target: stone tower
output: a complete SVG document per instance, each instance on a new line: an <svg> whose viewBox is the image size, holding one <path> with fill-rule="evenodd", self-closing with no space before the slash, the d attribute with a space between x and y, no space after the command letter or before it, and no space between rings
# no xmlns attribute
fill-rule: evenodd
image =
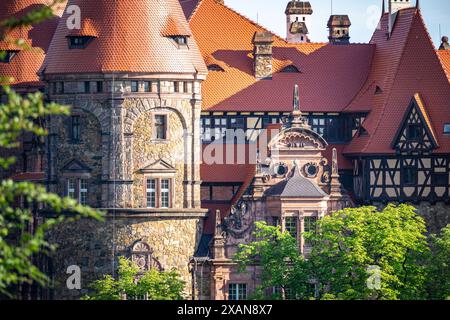
<svg viewBox="0 0 450 320"><path fill-rule="evenodd" d="M389 11L392 15L393 14L397 12L402 9L408 8L412 6L412 0L389 0L389 7L390 5Z"/></svg>
<svg viewBox="0 0 450 320"><path fill-rule="evenodd" d="M287 5L285 12L286 16L287 34L287 41L293 43L310 42L309 36L308 36L311 25L311 16L313 12L311 5L309 1L305 1L291 0Z"/></svg>
<svg viewBox="0 0 450 320"><path fill-rule="evenodd" d="M52 117L49 122L48 151L45 164L48 188L53 192L75 198L81 203L106 210L107 214L105 223L85 220L59 228L50 235L59 246L54 262L56 280L63 285L56 289L56 297L65 298L83 294L83 291L70 292L63 286L65 269L70 265L81 266L84 285L105 273L114 274L118 255L126 256L137 262L141 268L178 269L187 283L186 295L190 294L189 259L195 252L206 212L200 206L200 133L201 85L206 76L207 70L178 1L174 0L153 1L149 0L120 1L116 0L70 0L68 6L75 5L80 8L81 15L78 28L73 12L65 13L58 26L41 71L41 76L48 88L48 99L71 106L71 115L67 117Z"/></svg>
<svg viewBox="0 0 450 320"><path fill-rule="evenodd" d="M330 43L337 44L349 44L350 36L350 32L349 34L351 23L348 15L331 15L327 25L329 30L329 39Z"/></svg>

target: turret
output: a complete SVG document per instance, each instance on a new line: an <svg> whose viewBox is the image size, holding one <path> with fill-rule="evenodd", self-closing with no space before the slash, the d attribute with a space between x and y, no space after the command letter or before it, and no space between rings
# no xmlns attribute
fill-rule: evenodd
<svg viewBox="0 0 450 320"><path fill-rule="evenodd" d="M350 20L348 15L331 15L328 22L329 34L329 39L330 43L335 44L348 44L350 39L350 34L349 32L351 24Z"/></svg>
<svg viewBox="0 0 450 320"><path fill-rule="evenodd" d="M305 1L291 0L287 5L285 12L286 16L287 34L287 41L293 43L310 42L309 36L309 30L311 26L311 16L313 12L310 2Z"/></svg>

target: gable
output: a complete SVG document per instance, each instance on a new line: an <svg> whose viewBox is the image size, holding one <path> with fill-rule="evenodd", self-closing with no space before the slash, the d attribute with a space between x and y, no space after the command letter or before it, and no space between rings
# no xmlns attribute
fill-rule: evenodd
<svg viewBox="0 0 450 320"><path fill-rule="evenodd" d="M438 147L438 144L430 121L419 95L417 93L412 100L406 112L391 146L398 151L403 152L425 152L430 151Z"/></svg>

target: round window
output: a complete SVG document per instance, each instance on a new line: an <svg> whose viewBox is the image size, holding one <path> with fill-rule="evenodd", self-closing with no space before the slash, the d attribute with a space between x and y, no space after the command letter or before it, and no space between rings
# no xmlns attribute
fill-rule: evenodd
<svg viewBox="0 0 450 320"><path fill-rule="evenodd" d="M280 165L277 165L276 170L275 169L276 174L280 176L284 176L287 172L287 168L286 165L282 164L278 164Z"/></svg>
<svg viewBox="0 0 450 320"><path fill-rule="evenodd" d="M319 170L317 165L312 163L306 164L304 170L307 176L308 177L312 178L317 176Z"/></svg>

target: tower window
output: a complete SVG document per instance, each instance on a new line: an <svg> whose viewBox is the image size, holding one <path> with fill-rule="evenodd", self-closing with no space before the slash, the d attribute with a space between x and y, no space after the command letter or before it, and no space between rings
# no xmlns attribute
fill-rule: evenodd
<svg viewBox="0 0 450 320"><path fill-rule="evenodd" d="M167 116L165 115L155 115L155 139L160 140L166 140L167 138Z"/></svg>
<svg viewBox="0 0 450 320"><path fill-rule="evenodd" d="M170 206L170 183L169 179L162 179L161 182L161 190L161 208L169 208Z"/></svg>
<svg viewBox="0 0 450 320"><path fill-rule="evenodd" d="M138 92L138 81L131 81L131 92Z"/></svg>
<svg viewBox="0 0 450 320"><path fill-rule="evenodd" d="M84 84L84 92L86 93L90 93L91 89L90 91L90 83L89 81L85 81Z"/></svg>
<svg viewBox="0 0 450 320"><path fill-rule="evenodd" d="M67 180L67 196L76 200L81 204L85 206L88 202L88 181L85 179L73 178L71 178Z"/></svg>
<svg viewBox="0 0 450 320"><path fill-rule="evenodd" d="M149 179L147 180L146 191L146 196L147 208L155 208L156 206L156 180L154 179Z"/></svg>
<svg viewBox="0 0 450 320"><path fill-rule="evenodd" d="M96 84L96 88L98 93L104 92L103 91L103 82L101 81L97 81Z"/></svg>
<svg viewBox="0 0 450 320"><path fill-rule="evenodd" d="M75 115L71 117L71 140L75 142L78 142L80 139L80 117L79 115Z"/></svg>
<svg viewBox="0 0 450 320"><path fill-rule="evenodd" d="M152 82L148 81L147 81L145 82L144 83L144 91L147 92L152 92Z"/></svg>

